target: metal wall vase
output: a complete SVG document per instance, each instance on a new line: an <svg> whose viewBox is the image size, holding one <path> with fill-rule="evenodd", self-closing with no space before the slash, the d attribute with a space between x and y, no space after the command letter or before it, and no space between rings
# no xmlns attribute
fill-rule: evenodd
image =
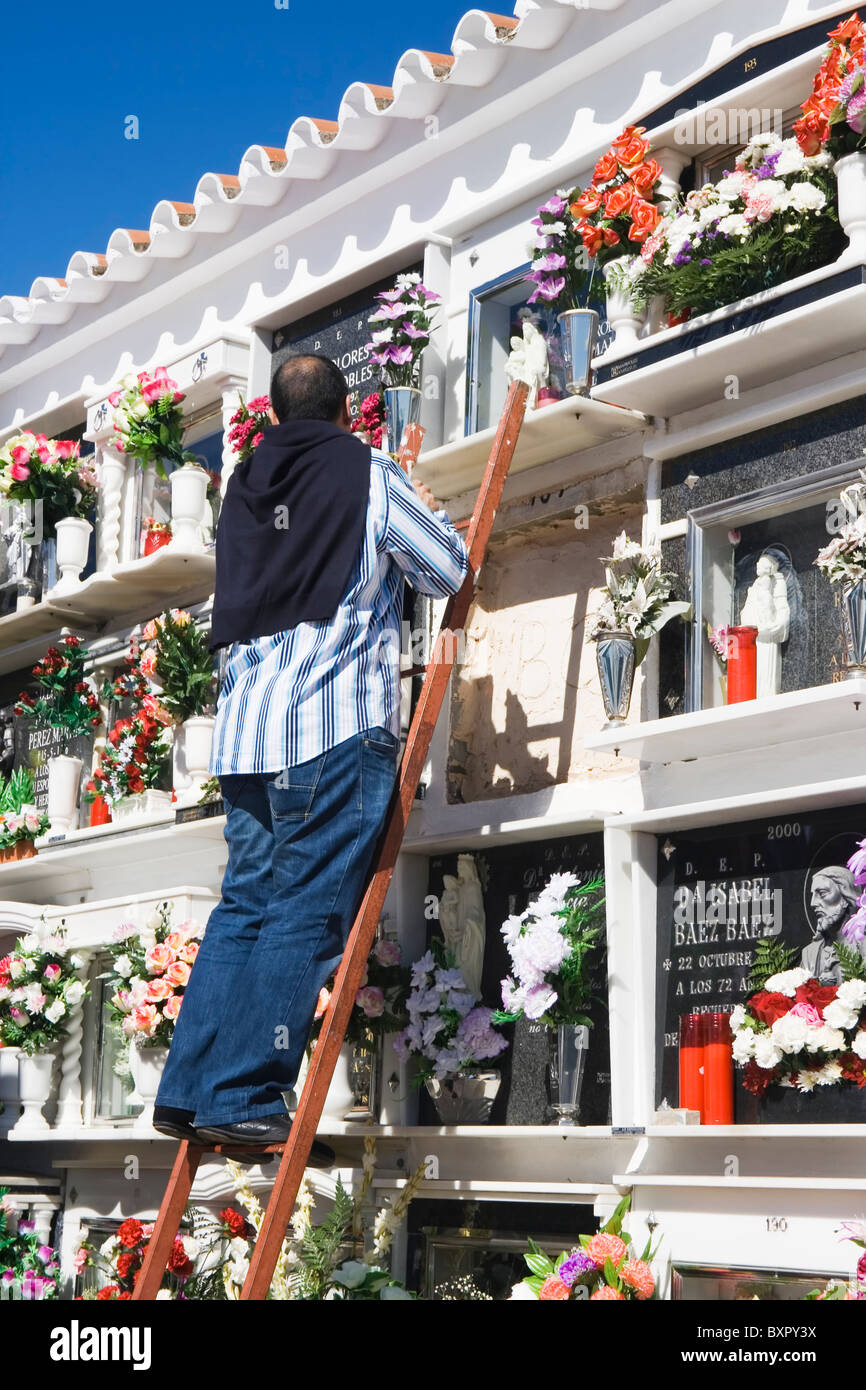
<svg viewBox="0 0 866 1390"><path fill-rule="evenodd" d="M842 599L843 623L846 647L846 675L850 678L863 674L866 669L866 581L861 580L843 590Z"/></svg>
<svg viewBox="0 0 866 1390"><path fill-rule="evenodd" d="M635 639L627 632L603 632L596 638L597 664L606 717L609 723L614 725L623 723L628 714L636 669L635 652Z"/></svg>

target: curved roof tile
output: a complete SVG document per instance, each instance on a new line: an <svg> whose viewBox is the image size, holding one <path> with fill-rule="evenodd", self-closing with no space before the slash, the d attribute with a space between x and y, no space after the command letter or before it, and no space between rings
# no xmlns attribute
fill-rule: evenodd
<svg viewBox="0 0 866 1390"><path fill-rule="evenodd" d="M616 8L625 0L517 0L513 17L474 8L463 15L456 27L449 55L411 48L398 60L392 87L356 81L343 94L337 121L301 116L291 124L284 149L254 144L243 154L237 175L204 174L198 183L193 202L160 201L153 209L149 230L116 229L110 236L106 253L74 252L64 278L38 277L29 297L7 296L0 298L0 354L7 344L31 343L43 323L61 323L70 317L77 303L102 301L114 283L142 279L157 259L185 256L198 234L229 230L244 204L266 206L278 202L290 178L323 178L341 151L373 149L387 134L389 119L423 119L440 105L445 84L476 87L489 83L504 62L509 47L544 48L553 45L581 10Z"/></svg>

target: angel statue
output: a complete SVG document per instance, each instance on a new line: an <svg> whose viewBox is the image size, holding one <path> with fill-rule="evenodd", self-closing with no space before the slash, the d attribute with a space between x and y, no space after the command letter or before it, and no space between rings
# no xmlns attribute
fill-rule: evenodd
<svg viewBox="0 0 866 1390"><path fill-rule="evenodd" d="M511 352L505 364L505 372L509 382L524 381L530 388L527 405L530 409L537 405L538 390L549 383L549 363L546 339L536 326L528 319L523 319L523 337L512 336L510 340Z"/></svg>
<svg viewBox="0 0 866 1390"><path fill-rule="evenodd" d="M445 890L439 903L439 920L445 942L462 974L468 990L480 999L485 943L485 914L482 888L473 855L462 854L458 856L458 876L444 875Z"/></svg>

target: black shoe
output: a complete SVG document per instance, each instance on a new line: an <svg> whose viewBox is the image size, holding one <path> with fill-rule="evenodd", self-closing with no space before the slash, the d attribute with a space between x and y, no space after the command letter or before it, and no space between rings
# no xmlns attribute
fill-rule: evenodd
<svg viewBox="0 0 866 1390"><path fill-rule="evenodd" d="M252 1120L229 1124L198 1127L196 1132L200 1138L210 1143L228 1144L241 1143L254 1143L264 1145L287 1143L291 1129L292 1117L286 1114L267 1116L260 1120ZM331 1168L336 1158L334 1150L318 1141L314 1141L309 1155L308 1167Z"/></svg>
<svg viewBox="0 0 866 1390"><path fill-rule="evenodd" d="M165 1136L181 1141L186 1141L201 1148L202 1140L192 1123L195 1112L166 1107L155 1107L152 1123L154 1129ZM241 1164L270 1163L274 1155L255 1153L239 1153L232 1156Z"/></svg>

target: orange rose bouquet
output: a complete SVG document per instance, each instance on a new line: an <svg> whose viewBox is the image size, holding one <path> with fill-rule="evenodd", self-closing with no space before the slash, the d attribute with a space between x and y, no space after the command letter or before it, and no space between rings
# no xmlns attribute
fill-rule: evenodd
<svg viewBox="0 0 866 1390"><path fill-rule="evenodd" d="M569 201L571 218L588 256L596 260L599 266L624 255L635 254L655 230L661 217L659 187L662 171L660 164L650 156L650 144L645 138L645 127L628 126L596 164L591 183L585 190L572 192Z"/></svg>
<svg viewBox="0 0 866 1390"><path fill-rule="evenodd" d="M828 35L830 42L814 81L812 93L802 105L803 116L795 123L794 131L804 155L813 156L825 150L835 161L866 147L866 26L856 12Z"/></svg>
<svg viewBox="0 0 866 1390"><path fill-rule="evenodd" d="M553 1260L533 1240L529 1240L529 1253L524 1257L531 1274L512 1288L510 1301L640 1301L652 1299L656 1294L656 1281L650 1264L654 1254L650 1239L638 1259L631 1243L631 1238L623 1228L623 1221L629 1209L630 1197L626 1196L619 1204L609 1222L595 1236L579 1236L579 1246Z"/></svg>

